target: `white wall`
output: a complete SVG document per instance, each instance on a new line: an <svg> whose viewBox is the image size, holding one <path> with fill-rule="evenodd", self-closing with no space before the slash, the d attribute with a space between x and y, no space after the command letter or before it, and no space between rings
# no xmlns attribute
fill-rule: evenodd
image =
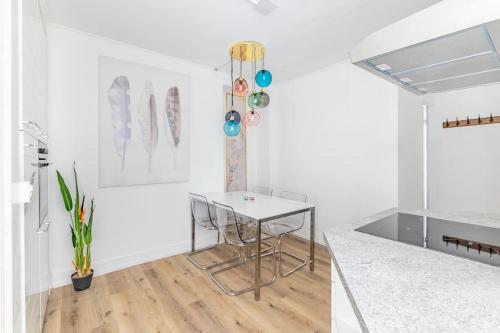
<svg viewBox="0 0 500 333"><path fill-rule="evenodd" d="M94 196L96 203L93 250L94 267L97 275L138 263L188 251L190 242L189 209L187 195L188 191L224 191L223 152L223 108L222 87L226 77L207 67L165 56L140 48L63 27L52 25L49 29L49 110L50 158L53 163L50 173L50 213L52 221L51 230L51 263L55 287L70 282L72 251L68 218L61 201L55 174L56 167L62 172L72 189L74 184L71 175L72 162L76 161L81 189L89 198ZM188 74L191 82L191 127L190 182L183 183L107 188L98 188L98 55L108 56Z"/></svg>
<svg viewBox="0 0 500 333"><path fill-rule="evenodd" d="M400 168L399 173L399 198L400 206L408 208L421 208L422 185L421 180L421 153L422 141L421 118L421 105L425 103L429 107L428 130L428 165L429 187L429 206L431 210L445 212L463 212L500 213L500 190L500 178L496 175L500 164L500 151L496 145L500 140L500 125L477 126L445 129L442 128L442 123L447 118L451 121L456 118L465 119L468 115L475 118L479 112L482 117L492 114L497 115L500 102L500 85L496 84L422 96L416 96L400 90L399 131L400 152L399 157Z"/></svg>
<svg viewBox="0 0 500 333"><path fill-rule="evenodd" d="M488 213L500 213L500 178L498 174L500 163L500 125L495 124L491 125L443 129L441 124L447 117L451 120L457 118L464 119L468 116L476 118L478 113L483 117L490 114L499 115L500 95L500 84L496 84L430 95L427 99L429 106L429 191L430 208L439 211L454 211Z"/></svg>
<svg viewBox="0 0 500 333"><path fill-rule="evenodd" d="M247 188L250 192L254 186L267 186L270 182L270 164L271 162L269 157L270 149L270 138L269 131L271 130L270 123L270 113L273 112L271 107L261 110L257 110L261 115L261 123L257 126L247 126L247 159L248 163L247 168Z"/></svg>
<svg viewBox="0 0 500 333"><path fill-rule="evenodd" d="M270 182L273 188L306 193L310 201L317 205L316 240L322 243L322 233L332 226L349 222L397 205L397 87L352 65L346 60L323 70L274 86L271 90L272 105L270 111L270 161L271 171ZM304 236L308 236L308 226L301 231Z"/></svg>
<svg viewBox="0 0 500 333"><path fill-rule="evenodd" d="M422 96L413 94L403 89L398 88L398 205L400 208L415 209L423 209L423 203L423 114L422 105L424 102Z"/></svg>

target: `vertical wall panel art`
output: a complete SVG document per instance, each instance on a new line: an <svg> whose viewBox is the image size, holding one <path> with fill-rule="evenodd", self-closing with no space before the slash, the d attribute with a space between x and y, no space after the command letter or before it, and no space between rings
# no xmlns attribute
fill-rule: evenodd
<svg viewBox="0 0 500 333"><path fill-rule="evenodd" d="M227 192L234 191L246 190L247 185L246 154L246 127L242 123L238 135L234 136L225 136L225 189ZM240 114L245 114L246 108L246 96L233 96L233 109L237 111ZM231 88L227 86L224 90L225 106L224 114L228 114L228 110L231 110Z"/></svg>

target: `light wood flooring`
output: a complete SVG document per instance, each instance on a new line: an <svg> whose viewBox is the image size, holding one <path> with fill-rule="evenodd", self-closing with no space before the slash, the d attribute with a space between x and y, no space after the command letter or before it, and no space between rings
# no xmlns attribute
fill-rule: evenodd
<svg viewBox="0 0 500 333"><path fill-rule="evenodd" d="M261 289L261 302L255 302L253 292L237 296L227 296L212 282L207 271L199 270L188 261L185 255L179 255L139 265L94 278L91 289L76 294L70 285L55 289L50 296L44 326L44 333L97 332L205 332L214 333L231 332L330 332L331 316L330 293L330 261L326 247L316 246L316 268L313 274L305 267L286 278L280 278L273 284ZM251 285L253 281L254 260L220 275L224 282L235 289ZM221 248L197 255L201 263L228 258L231 254L229 248ZM286 242L288 248L305 257L308 253L308 243L298 239L291 239ZM262 277L265 282L271 276L272 264L269 256L263 259ZM293 263L289 257L285 257L285 262Z"/></svg>

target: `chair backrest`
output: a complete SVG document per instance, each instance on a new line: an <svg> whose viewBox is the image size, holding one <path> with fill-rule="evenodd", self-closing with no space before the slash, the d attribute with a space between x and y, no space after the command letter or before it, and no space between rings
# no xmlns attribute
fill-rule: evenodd
<svg viewBox="0 0 500 333"><path fill-rule="evenodd" d="M222 233L225 238L229 243L238 244L244 244L245 242L242 236L243 230L243 226L239 223L237 223L238 220L233 208L230 206L220 203L214 201L213 203L216 212L219 229Z"/></svg>
<svg viewBox="0 0 500 333"><path fill-rule="evenodd" d="M299 193L288 191L280 190L276 192L276 196L284 199L301 202L306 203L307 201L307 195ZM278 219L276 222L280 223L284 223L299 227L303 226L305 219L305 213L301 213L303 214L298 214Z"/></svg>
<svg viewBox="0 0 500 333"><path fill-rule="evenodd" d="M273 192L272 188L263 186L255 186L252 188L252 192L260 194L263 194L271 196Z"/></svg>
<svg viewBox="0 0 500 333"><path fill-rule="evenodd" d="M192 217L193 216L196 223L204 223L209 222L214 228L218 228L217 224L216 215L213 208L211 208L205 195L192 193L190 191L189 195L191 208Z"/></svg>

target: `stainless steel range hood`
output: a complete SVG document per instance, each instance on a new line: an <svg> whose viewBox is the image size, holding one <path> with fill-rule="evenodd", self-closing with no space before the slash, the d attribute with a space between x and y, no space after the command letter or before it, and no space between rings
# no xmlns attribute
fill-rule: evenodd
<svg viewBox="0 0 500 333"><path fill-rule="evenodd" d="M351 51L350 56L353 63L412 92L416 94L432 93L500 82L500 60L498 51L500 51L500 0L446 0L441 2L370 35Z"/></svg>

